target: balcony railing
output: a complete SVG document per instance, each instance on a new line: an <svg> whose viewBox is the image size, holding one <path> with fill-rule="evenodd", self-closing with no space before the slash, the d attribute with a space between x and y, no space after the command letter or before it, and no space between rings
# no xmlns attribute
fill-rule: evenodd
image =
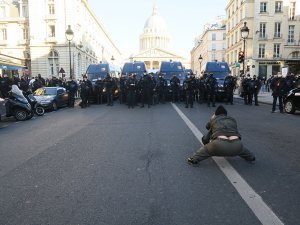
<svg viewBox="0 0 300 225"><path fill-rule="evenodd" d="M261 40L267 40L268 38L267 34L264 34L260 33L258 39Z"/></svg>
<svg viewBox="0 0 300 225"><path fill-rule="evenodd" d="M282 38L282 34L280 33L274 33L274 38Z"/></svg>
<svg viewBox="0 0 300 225"><path fill-rule="evenodd" d="M56 43L57 41L56 37L48 37L44 40L48 43Z"/></svg>
<svg viewBox="0 0 300 225"><path fill-rule="evenodd" d="M282 58L282 55L280 54L273 54L273 58L276 59Z"/></svg>
<svg viewBox="0 0 300 225"><path fill-rule="evenodd" d="M291 46L300 46L300 40L296 41L298 40L288 40L286 45Z"/></svg>

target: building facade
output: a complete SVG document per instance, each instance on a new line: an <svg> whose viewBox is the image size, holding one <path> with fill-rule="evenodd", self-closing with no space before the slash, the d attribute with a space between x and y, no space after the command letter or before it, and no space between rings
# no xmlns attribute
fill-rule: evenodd
<svg viewBox="0 0 300 225"><path fill-rule="evenodd" d="M165 21L159 14L155 5L153 8L152 15L147 19L145 23L143 32L140 36L140 50L138 54L133 54L129 60L144 61L149 71L150 70L158 70L162 61L170 61L168 60L177 61L181 61L186 68L190 68L190 61L187 59L170 51L171 36L169 35Z"/></svg>
<svg viewBox="0 0 300 225"><path fill-rule="evenodd" d="M60 76L64 75L60 72L65 71L65 76L74 75L79 80L89 64L101 61L108 62L121 63L121 53L101 24L89 6L87 0L8 0L4 1L0 1L0 52L23 60L25 65L28 69L28 73L35 77L39 72L43 77ZM74 34L70 43L66 38L65 33L69 26L72 30Z"/></svg>
<svg viewBox="0 0 300 225"><path fill-rule="evenodd" d="M204 31L195 41L195 45L191 52L191 68L196 74L200 75L203 71L207 62L214 61L225 62L226 40L226 30L225 21L221 18L217 23L213 24L207 24L204 29ZM199 59L201 55L201 61Z"/></svg>
<svg viewBox="0 0 300 225"><path fill-rule="evenodd" d="M266 78L273 74L277 74L277 72L281 72L283 68L288 68L288 71L295 74L300 73L300 0L266 0L262 1L258 0L231 0L226 8L227 26L227 43L226 60L230 65L233 74L238 75L244 72L254 75L258 75ZM241 38L241 30L245 22L249 30L249 34L245 41ZM239 51L245 51L245 62L241 64L238 63L238 57Z"/></svg>

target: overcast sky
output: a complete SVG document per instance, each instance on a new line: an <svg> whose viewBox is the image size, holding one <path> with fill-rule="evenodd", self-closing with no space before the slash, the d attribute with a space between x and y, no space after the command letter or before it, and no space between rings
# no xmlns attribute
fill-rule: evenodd
<svg viewBox="0 0 300 225"><path fill-rule="evenodd" d="M153 5L156 4L159 15L162 16L166 23L169 34L172 36L171 45L171 51L187 58L190 58L190 52L194 45L194 39L202 33L204 25L208 23L215 23L218 16L225 16L225 8L229 1L225 0L211 0L209 1L203 0L126 0L87 0L90 6L103 26L123 54L128 57L131 53L138 53L139 49L139 37L143 32L144 25L146 21L152 14Z"/></svg>

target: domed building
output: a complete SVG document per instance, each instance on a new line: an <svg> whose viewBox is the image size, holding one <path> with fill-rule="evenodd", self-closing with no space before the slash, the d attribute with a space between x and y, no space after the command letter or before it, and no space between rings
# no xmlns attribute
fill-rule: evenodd
<svg viewBox="0 0 300 225"><path fill-rule="evenodd" d="M144 61L148 69L155 70L159 69L161 61L170 61L168 60L176 61L180 61L187 67L189 67L189 63L188 60L174 53L170 52L170 48L171 36L169 35L165 21L159 14L155 5L153 8L152 15L146 20L143 33L140 36L140 47L138 55L132 55L131 58L133 60L140 61Z"/></svg>

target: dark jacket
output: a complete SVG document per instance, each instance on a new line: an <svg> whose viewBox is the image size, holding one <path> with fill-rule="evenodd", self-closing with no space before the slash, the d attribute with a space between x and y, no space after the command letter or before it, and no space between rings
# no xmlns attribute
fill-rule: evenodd
<svg viewBox="0 0 300 225"><path fill-rule="evenodd" d="M229 116L223 115L219 115L211 119L211 120L206 126L207 129L209 129L209 135L205 135L210 137L208 138L211 139L215 139L219 136L238 136L241 140L241 135L239 134L237 126L237 123L235 119Z"/></svg>

